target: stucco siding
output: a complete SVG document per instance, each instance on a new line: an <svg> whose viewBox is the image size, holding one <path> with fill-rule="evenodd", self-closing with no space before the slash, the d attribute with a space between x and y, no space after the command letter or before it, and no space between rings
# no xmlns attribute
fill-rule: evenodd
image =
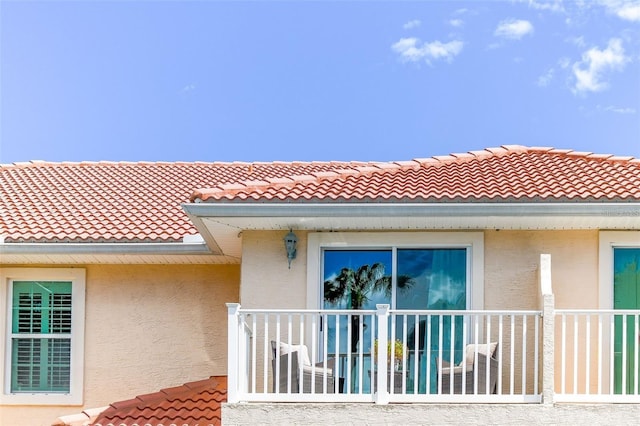
<svg viewBox="0 0 640 426"><path fill-rule="evenodd" d="M537 309L538 279L538 270L541 253L551 254L551 265L553 288L557 308L598 308L598 231L485 231L485 309Z"/></svg>
<svg viewBox="0 0 640 426"><path fill-rule="evenodd" d="M241 272L240 300L243 308L296 308L301 309L306 307L306 276L307 262L306 257L307 233L302 231L295 231L299 240L297 246L297 257L293 260L289 270L283 239L288 231L243 231L243 250Z"/></svg>
<svg viewBox="0 0 640 426"><path fill-rule="evenodd" d="M227 341L226 313L225 302L237 302L240 270L238 265L87 265L86 270L86 310L84 396L84 406L58 406L44 407L0 406L0 424L18 426L51 424L58 416L80 412L84 408L99 407L117 401L215 375L226 375Z"/></svg>
<svg viewBox="0 0 640 426"><path fill-rule="evenodd" d="M524 425L528 424L543 425L627 425L636 424L640 414L640 405L636 404L625 405L607 404L599 405L579 404L575 405L491 404L397 404L382 405L361 404L223 404L222 415L224 425L328 425L455 425L459 424L496 425Z"/></svg>

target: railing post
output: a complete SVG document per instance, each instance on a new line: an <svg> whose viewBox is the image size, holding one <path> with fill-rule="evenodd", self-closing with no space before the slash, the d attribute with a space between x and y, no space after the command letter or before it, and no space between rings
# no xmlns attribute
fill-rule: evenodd
<svg viewBox="0 0 640 426"><path fill-rule="evenodd" d="M227 381L228 390L227 391L227 403L235 403L239 402L239 374L240 370L239 362L240 356L239 351L240 331L240 318L239 314L240 304L236 303L226 303L228 310L228 330Z"/></svg>
<svg viewBox="0 0 640 426"><path fill-rule="evenodd" d="M375 404L389 404L389 393L387 388L388 366L388 356L387 352L388 340L388 332L389 304L376 304L377 309L376 316L378 326L377 329L377 367L377 377L376 381L377 389L375 396Z"/></svg>
<svg viewBox="0 0 640 426"><path fill-rule="evenodd" d="M541 254L540 261L539 279L541 300L540 301L542 312L543 325L542 342L542 396L543 404L550 405L554 403L554 367L555 345L555 308L554 295L552 290L551 269L551 255L547 254Z"/></svg>

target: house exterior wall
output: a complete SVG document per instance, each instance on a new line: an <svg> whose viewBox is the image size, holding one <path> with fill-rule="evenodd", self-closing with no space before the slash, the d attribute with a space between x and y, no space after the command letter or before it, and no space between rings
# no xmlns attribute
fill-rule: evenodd
<svg viewBox="0 0 640 426"><path fill-rule="evenodd" d="M540 254L550 254L553 288L557 308L598 308L598 230L574 231L500 231L490 230L485 232L485 309L537 309L538 280L537 276L540 259Z"/></svg>
<svg viewBox="0 0 640 426"><path fill-rule="evenodd" d="M307 247L307 232L301 231L294 231L299 240L297 246L297 257L293 260L289 270L283 239L288 231L243 231L243 248L241 272L240 301L243 308L294 308L301 309L306 308Z"/></svg>
<svg viewBox="0 0 640 426"><path fill-rule="evenodd" d="M84 400L84 406L0 406L0 425L49 425L59 416L80 412L84 408L96 408L120 400L216 375L225 375L227 370L227 349L226 302L238 302L240 265L86 265L86 298Z"/></svg>
<svg viewBox="0 0 640 426"><path fill-rule="evenodd" d="M484 309L537 309L539 254L546 253L552 256L552 277L557 308L598 308L598 230L576 231L524 231L486 230L484 234L484 268L485 272ZM242 308L306 308L307 232L295 231L299 239L296 258L289 269L282 239L287 231L244 231L240 297Z"/></svg>

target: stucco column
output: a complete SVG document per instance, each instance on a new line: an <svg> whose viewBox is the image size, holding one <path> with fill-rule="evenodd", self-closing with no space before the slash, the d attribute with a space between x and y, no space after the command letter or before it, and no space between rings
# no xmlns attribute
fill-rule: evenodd
<svg viewBox="0 0 640 426"><path fill-rule="evenodd" d="M542 310L543 325L542 348L542 402L546 405L551 405L554 401L554 365L555 339L554 335L555 331L555 304L551 278L551 256L548 254L541 254L540 259L539 279L540 291L540 307Z"/></svg>

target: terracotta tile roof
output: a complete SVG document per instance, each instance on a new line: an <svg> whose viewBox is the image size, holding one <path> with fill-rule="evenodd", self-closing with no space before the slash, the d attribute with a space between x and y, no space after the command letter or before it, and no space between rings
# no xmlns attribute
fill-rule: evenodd
<svg viewBox="0 0 640 426"><path fill-rule="evenodd" d="M5 243L80 242L181 242L184 237L198 232L180 206L186 201L281 202L334 201L421 202L526 201L605 201L626 202L640 200L640 160L636 159L547 148L530 148L518 146L502 147L416 160L381 163L371 162L319 162L225 163L97 162L63 163L35 162L0 165L0 235Z"/></svg>
<svg viewBox="0 0 640 426"><path fill-rule="evenodd" d="M587 201L618 202L640 202L640 160L629 157L618 157L547 148L504 146L461 154L454 154L400 163L369 164L356 170L323 172L308 176L289 177L289 181L236 183L233 187L216 187L197 191L191 196L191 201L228 202L372 202L583 202Z"/></svg>
<svg viewBox="0 0 640 426"><path fill-rule="evenodd" d="M226 163L210 163L92 162L70 163L31 162L0 166L0 235L6 243L25 242L180 242L184 236L196 234L196 229L180 206L195 189L229 185L242 181L259 180L276 180L294 175L305 175L345 169L354 169L365 164L360 162Z"/></svg>
<svg viewBox="0 0 640 426"><path fill-rule="evenodd" d="M194 426L217 425L221 424L221 403L226 401L227 389L227 381L225 376L217 376L204 380L187 383L181 386L164 389L158 392L139 396L131 400L114 402L95 419L93 426L105 426L112 425L119 426L148 425L153 426L174 424Z"/></svg>

